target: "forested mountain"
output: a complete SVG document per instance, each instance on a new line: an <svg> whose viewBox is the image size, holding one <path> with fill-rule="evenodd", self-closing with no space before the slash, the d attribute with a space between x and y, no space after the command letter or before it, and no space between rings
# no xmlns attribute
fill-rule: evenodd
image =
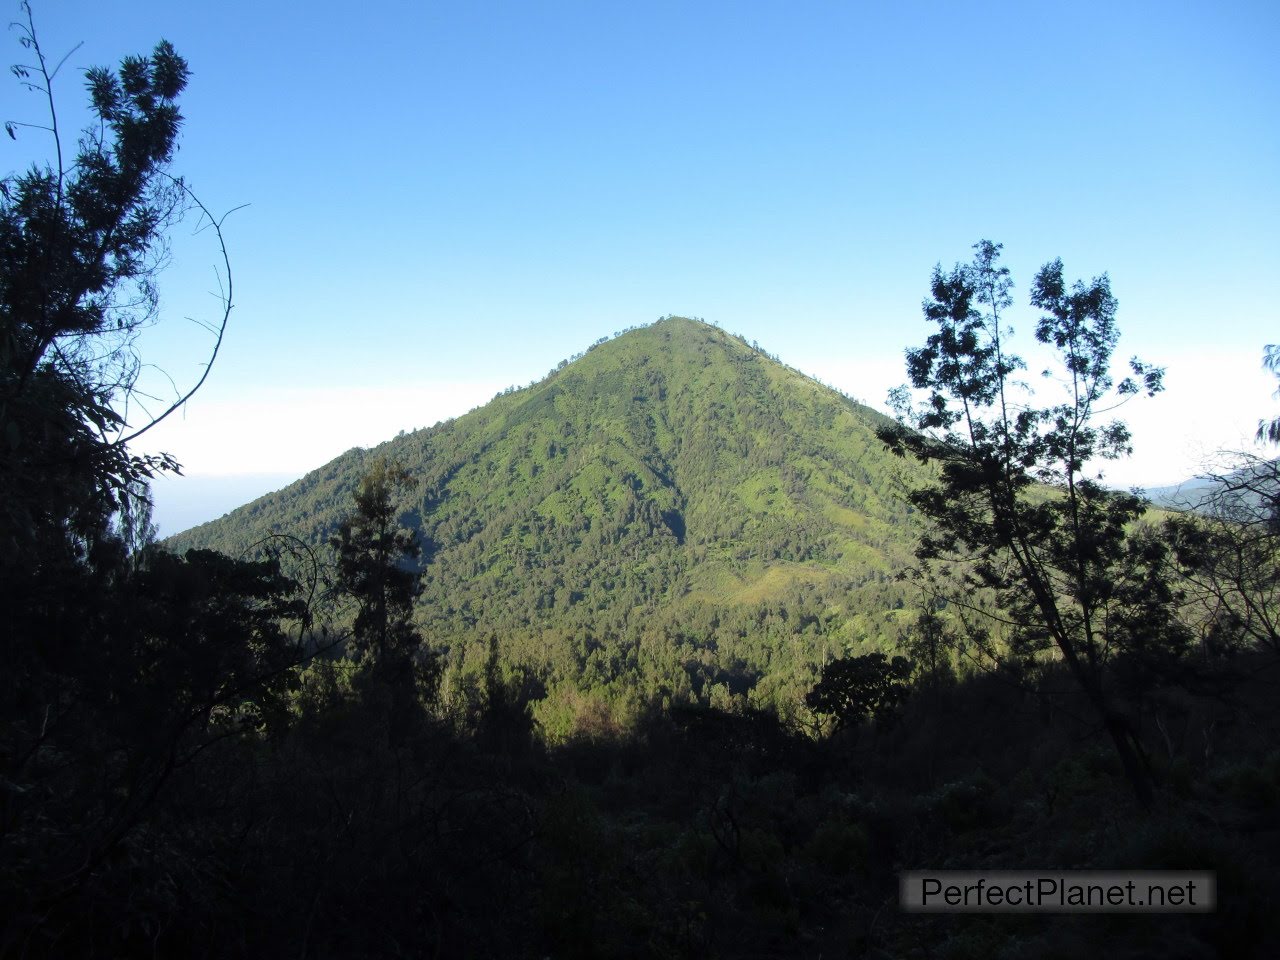
<svg viewBox="0 0 1280 960"><path fill-rule="evenodd" d="M699 321L673 317L602 342L532 386L507 392L461 418L393 439L370 451L353 450L292 485L168 541L171 548L210 547L240 556L270 533L288 533L316 546L327 543L361 476L376 457L396 460L417 479L412 491L401 495L402 519L424 543L425 588L415 614L426 638L448 654L445 691L481 669L496 639L503 663L549 694L541 719L553 727L556 699L576 702L583 691L599 691L617 717L644 702L698 700L723 704L738 696L787 708L812 686L824 657L895 642L919 597L892 576L909 563L915 530L900 487L917 466L886 454L874 431L886 418L793 370L736 337Z"/></svg>

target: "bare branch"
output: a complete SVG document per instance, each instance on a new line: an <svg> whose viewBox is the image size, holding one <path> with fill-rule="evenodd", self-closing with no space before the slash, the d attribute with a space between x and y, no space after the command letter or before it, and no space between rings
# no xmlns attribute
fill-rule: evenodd
<svg viewBox="0 0 1280 960"><path fill-rule="evenodd" d="M217 328L216 337L210 356L199 379L190 389L163 412L141 428L115 441L114 446L122 446L133 441L164 420L181 407L199 390L207 378L218 355L233 306L233 286L231 266L222 227L225 218L249 205L245 203L228 211L220 218L214 218L207 208L191 189L181 179L165 174L175 186L182 190L201 212L216 235L224 268L226 272L226 288L219 296L223 306L222 316Z"/></svg>

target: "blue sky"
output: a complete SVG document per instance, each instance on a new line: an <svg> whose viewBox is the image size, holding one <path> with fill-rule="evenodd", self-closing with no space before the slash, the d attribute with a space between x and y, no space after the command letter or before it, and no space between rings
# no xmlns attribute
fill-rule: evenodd
<svg viewBox="0 0 1280 960"><path fill-rule="evenodd" d="M226 221L237 287L231 330L209 383L180 419L151 435L196 474L300 474L342 452L467 410L510 383L525 384L603 335L671 313L700 316L757 341L787 362L877 406L902 375L902 350L928 334L918 308L934 263L964 260L980 237L1002 242L1022 299L1039 264L1060 255L1073 278L1108 272L1120 304L1121 350L1168 366L1168 393L1131 410L1137 455L1107 472L1116 483L1160 485L1194 473L1218 449L1244 446L1258 418L1280 408L1259 362L1263 344L1280 340L1274 288L1280 262L1280 5L1273 3L1125 3L545 2L187 3L46 1L35 8L44 47L56 57L83 40L58 79L64 126L76 126L81 70L171 40L192 65L178 168L217 212L249 203ZM212 316L213 257L207 234L175 234L172 269L164 279L165 321L151 333L148 356L181 383L198 375L205 340L187 316ZM4 118L39 119L39 101L11 83L0 87ZM43 147L32 131L5 145L5 170L22 166ZM1034 317L1024 306L1013 324L1029 333Z"/></svg>

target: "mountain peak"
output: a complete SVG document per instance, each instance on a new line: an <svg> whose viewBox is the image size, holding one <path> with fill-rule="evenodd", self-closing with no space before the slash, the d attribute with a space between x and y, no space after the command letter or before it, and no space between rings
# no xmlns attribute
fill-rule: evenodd
<svg viewBox="0 0 1280 960"><path fill-rule="evenodd" d="M603 338L592 346L597 347L604 344L660 336L665 338L674 337L692 337L696 339L713 341L734 342L749 347L745 338L728 333L720 327L701 319L675 315L668 315L651 323L627 329L619 335L609 339Z"/></svg>
<svg viewBox="0 0 1280 960"><path fill-rule="evenodd" d="M659 328L687 328L704 332L713 331L724 333L719 327L702 319L675 315L669 315L664 318L658 320L649 326Z"/></svg>

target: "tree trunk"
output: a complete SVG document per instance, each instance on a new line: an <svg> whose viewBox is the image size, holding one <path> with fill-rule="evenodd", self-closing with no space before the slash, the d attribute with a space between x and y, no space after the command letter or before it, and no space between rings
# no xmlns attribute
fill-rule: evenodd
<svg viewBox="0 0 1280 960"><path fill-rule="evenodd" d="M1106 707L1102 707L1104 723L1118 754L1125 774L1130 783L1139 804L1144 811L1149 811L1154 803L1154 794L1151 776L1136 747L1136 738L1127 719L1123 716Z"/></svg>

